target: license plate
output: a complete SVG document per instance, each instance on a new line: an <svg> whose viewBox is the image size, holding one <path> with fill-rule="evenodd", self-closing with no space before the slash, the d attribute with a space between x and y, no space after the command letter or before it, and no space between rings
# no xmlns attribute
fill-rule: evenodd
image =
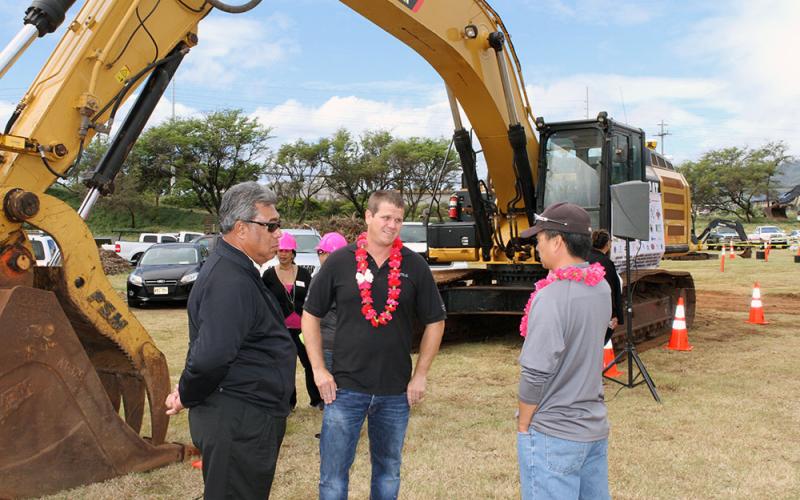
<svg viewBox="0 0 800 500"><path fill-rule="evenodd" d="M153 294L156 295L166 295L170 292L168 287L154 287L153 290Z"/></svg>

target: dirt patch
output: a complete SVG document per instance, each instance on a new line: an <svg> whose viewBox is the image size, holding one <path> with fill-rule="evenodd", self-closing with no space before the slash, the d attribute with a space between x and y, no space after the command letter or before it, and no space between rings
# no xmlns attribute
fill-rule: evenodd
<svg viewBox="0 0 800 500"><path fill-rule="evenodd" d="M128 261L114 252L100 249L100 257L103 268L106 275L111 275L130 272L132 267Z"/></svg>
<svg viewBox="0 0 800 500"><path fill-rule="evenodd" d="M750 304L751 297L738 294L722 292L702 291L697 291L697 308L698 312L704 309L710 309L728 311L742 310L743 312L747 312ZM765 294L762 289L762 300L766 314L770 312L777 314L795 314L800 308L800 294L793 293L775 294Z"/></svg>

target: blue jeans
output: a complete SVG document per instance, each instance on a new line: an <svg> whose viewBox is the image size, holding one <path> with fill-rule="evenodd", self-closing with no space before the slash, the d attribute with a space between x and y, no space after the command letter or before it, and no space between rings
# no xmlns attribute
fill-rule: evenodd
<svg viewBox="0 0 800 500"><path fill-rule="evenodd" d="M518 433L518 456L520 472L521 496L522 500L537 499L592 499L610 499L608 487L608 438L592 442L579 442L561 439L540 433L531 428L528 433Z"/></svg>
<svg viewBox="0 0 800 500"><path fill-rule="evenodd" d="M372 469L371 490L370 498L374 500L396 499L399 493L402 450L409 417L409 407L406 394L385 396L377 396L338 388L335 401L325 407L320 442L320 479L319 490L320 500L346 500L348 495L349 471L353 461L364 420L368 418L368 431Z"/></svg>

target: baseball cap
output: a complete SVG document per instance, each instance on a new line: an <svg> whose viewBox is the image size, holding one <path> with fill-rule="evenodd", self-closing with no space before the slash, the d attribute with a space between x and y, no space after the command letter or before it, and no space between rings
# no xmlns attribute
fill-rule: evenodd
<svg viewBox="0 0 800 500"><path fill-rule="evenodd" d="M297 247L297 243L295 239L291 234L284 232L281 237L279 241L279 250L292 250L296 251Z"/></svg>
<svg viewBox="0 0 800 500"><path fill-rule="evenodd" d="M315 250L331 253L347 245L347 242L344 236L337 232L331 232L323 235Z"/></svg>
<svg viewBox="0 0 800 500"><path fill-rule="evenodd" d="M579 206L568 202L560 202L549 205L541 214L535 214L535 221L533 226L526 229L519 236L523 238L530 238L544 230L551 230L566 233L573 233L591 235L592 231L591 224L591 220L588 212Z"/></svg>

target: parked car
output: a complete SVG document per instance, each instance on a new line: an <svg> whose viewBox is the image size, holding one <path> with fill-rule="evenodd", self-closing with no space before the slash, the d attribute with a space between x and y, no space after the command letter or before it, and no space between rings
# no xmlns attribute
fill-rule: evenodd
<svg viewBox="0 0 800 500"><path fill-rule="evenodd" d="M208 255L208 250L202 246L193 243L154 244L144 252L135 269L129 276L127 283L127 296L128 304L133 307L141 307L143 303L158 302L178 302L187 300L192 287L198 275L200 268Z"/></svg>
<svg viewBox="0 0 800 500"><path fill-rule="evenodd" d="M178 236L173 233L142 233L139 237L138 241L118 241L113 244L101 245L102 249L113 251L130 262L136 264L146 250L155 244L162 243L173 243L178 242Z"/></svg>
<svg viewBox="0 0 800 500"><path fill-rule="evenodd" d="M428 251L426 228L423 222L404 222L400 231L400 238L403 242L404 246L421 255L427 260L427 249Z"/></svg>
<svg viewBox="0 0 800 500"><path fill-rule="evenodd" d="M37 266L48 266L53 257L57 253L58 248L53 238L50 236L43 233L32 233L28 233L28 238L31 244Z"/></svg>
<svg viewBox="0 0 800 500"><path fill-rule="evenodd" d="M318 232L314 229L294 229L288 228L286 229L281 229L281 232L291 234L295 239L297 243L297 247L295 261L297 265L306 269L314 276L319 268L320 264L316 248L319 243L321 238ZM278 265L278 261L277 256L268 261L268 267L272 267Z"/></svg>
<svg viewBox="0 0 800 500"><path fill-rule="evenodd" d="M757 226L754 232L748 235L749 242L768 242L774 246L787 245L787 234L777 226Z"/></svg>
<svg viewBox="0 0 800 500"><path fill-rule="evenodd" d="M794 242L796 243L800 243L800 229L795 229L790 232L787 236L789 240Z"/></svg>
<svg viewBox="0 0 800 500"><path fill-rule="evenodd" d="M711 247L720 245L722 243L727 243L740 241L740 238L738 234L734 229L726 227L718 227L711 230L705 240L706 244Z"/></svg>

